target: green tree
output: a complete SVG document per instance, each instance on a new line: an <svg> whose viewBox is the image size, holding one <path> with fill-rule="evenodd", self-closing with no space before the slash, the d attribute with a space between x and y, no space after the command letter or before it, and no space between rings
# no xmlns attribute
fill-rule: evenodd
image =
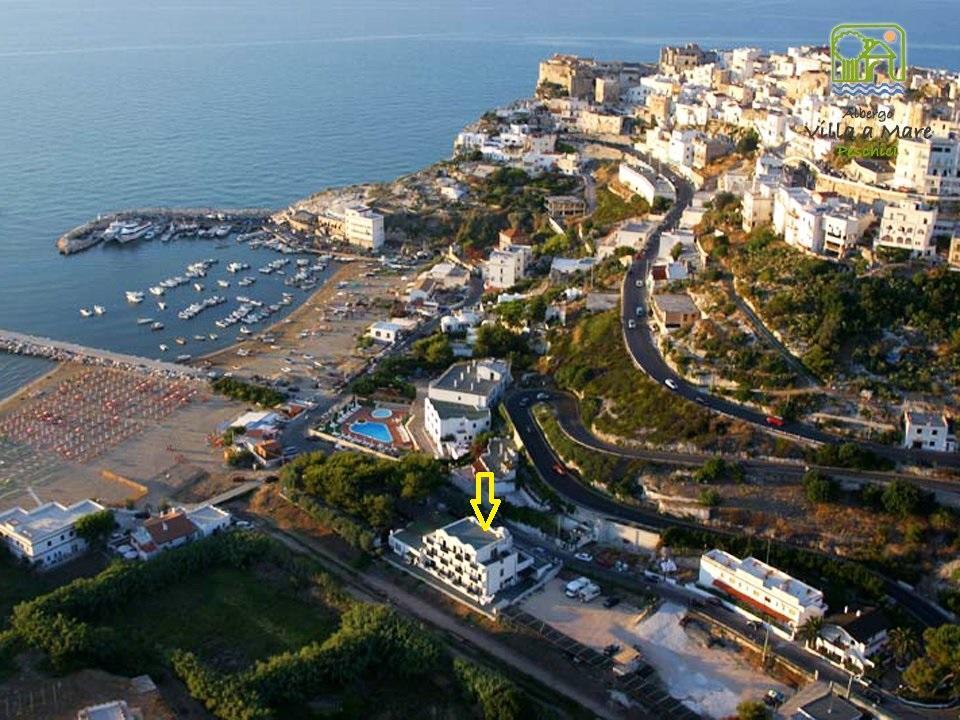
<svg viewBox="0 0 960 720"><path fill-rule="evenodd" d="M684 249L683 242L678 242L673 245L670 251L670 255L674 261L677 261L682 254Z"/></svg>
<svg viewBox="0 0 960 720"><path fill-rule="evenodd" d="M89 543L96 543L102 541L113 531L116 526L113 510L109 509L105 509L100 511L83 516L77 520L74 526L77 536L85 540Z"/></svg>
<svg viewBox="0 0 960 720"><path fill-rule="evenodd" d="M920 655L922 649L920 641L915 630L910 627L896 627L891 629L888 635L888 646L898 666L902 667L906 665L916 657Z"/></svg>
<svg viewBox="0 0 960 720"><path fill-rule="evenodd" d="M736 143L736 152L742 154L746 154L754 152L757 148L759 144L759 136L755 129L749 128Z"/></svg>
<svg viewBox="0 0 960 720"><path fill-rule="evenodd" d="M760 701L746 700L739 703L737 707L737 720L770 720L772 717L772 710Z"/></svg>
<svg viewBox="0 0 960 720"><path fill-rule="evenodd" d="M924 503L924 494L919 488L905 480L898 479L893 481L884 488L881 498L884 510L890 514L901 517L920 513Z"/></svg>
<svg viewBox="0 0 960 720"><path fill-rule="evenodd" d="M795 638L803 642L805 646L812 646L820 636L823 628L823 620L822 616L811 616L797 628Z"/></svg>
<svg viewBox="0 0 960 720"><path fill-rule="evenodd" d="M816 503L826 503L835 501L839 493L838 483L834 479L818 470L814 469L808 471L804 474L802 483L805 497L809 502Z"/></svg>
<svg viewBox="0 0 960 720"><path fill-rule="evenodd" d="M923 697L929 698L954 696L960 693L960 625L950 624L934 628L927 628L923 635L925 648L923 655L912 661L902 675L903 681L909 688Z"/></svg>

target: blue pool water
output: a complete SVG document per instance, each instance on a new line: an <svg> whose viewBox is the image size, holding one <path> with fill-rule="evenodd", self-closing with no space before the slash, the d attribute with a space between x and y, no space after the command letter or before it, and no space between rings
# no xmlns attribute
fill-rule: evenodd
<svg viewBox="0 0 960 720"><path fill-rule="evenodd" d="M370 412L371 417L378 419L385 419L391 417L393 413L390 409L384 408L376 408Z"/></svg>
<svg viewBox="0 0 960 720"><path fill-rule="evenodd" d="M376 422L355 422L349 426L351 431L359 435L367 437L376 441L387 445L392 444L392 437L388 428L385 424Z"/></svg>

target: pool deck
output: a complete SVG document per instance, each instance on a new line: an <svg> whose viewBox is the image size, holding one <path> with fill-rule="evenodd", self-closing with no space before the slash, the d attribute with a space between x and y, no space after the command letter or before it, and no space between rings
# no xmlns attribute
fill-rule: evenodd
<svg viewBox="0 0 960 720"><path fill-rule="evenodd" d="M389 410L390 414L388 417L382 417L386 408L375 408L361 407L344 420L340 425L339 431L342 436L354 442L364 445L372 444L380 449L390 447L399 450L407 450L413 447L402 425L408 415L407 411L395 410ZM389 432L391 437L391 442L387 444L373 437L351 430L352 425L365 422L374 423L384 426ZM380 418L374 413L380 413Z"/></svg>

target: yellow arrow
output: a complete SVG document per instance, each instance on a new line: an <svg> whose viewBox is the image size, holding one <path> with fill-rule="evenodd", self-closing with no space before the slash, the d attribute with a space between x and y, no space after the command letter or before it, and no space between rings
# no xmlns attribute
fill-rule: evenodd
<svg viewBox="0 0 960 720"><path fill-rule="evenodd" d="M481 527L484 531L491 531L491 524L501 502L500 499L495 498L495 483L494 472L477 472L475 476L476 484L476 496L470 502ZM483 511L481 506L483 485L485 481L488 483L488 498L491 508L489 515L485 520Z"/></svg>

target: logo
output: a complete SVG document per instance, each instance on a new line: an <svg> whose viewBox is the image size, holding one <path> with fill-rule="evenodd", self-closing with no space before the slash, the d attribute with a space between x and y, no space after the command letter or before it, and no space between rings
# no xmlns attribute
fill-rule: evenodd
<svg viewBox="0 0 960 720"><path fill-rule="evenodd" d="M851 97L874 95L886 97L903 94L907 68L906 47L906 33L900 25L895 23L846 23L835 26L830 35L831 77L831 90L836 95Z"/></svg>

